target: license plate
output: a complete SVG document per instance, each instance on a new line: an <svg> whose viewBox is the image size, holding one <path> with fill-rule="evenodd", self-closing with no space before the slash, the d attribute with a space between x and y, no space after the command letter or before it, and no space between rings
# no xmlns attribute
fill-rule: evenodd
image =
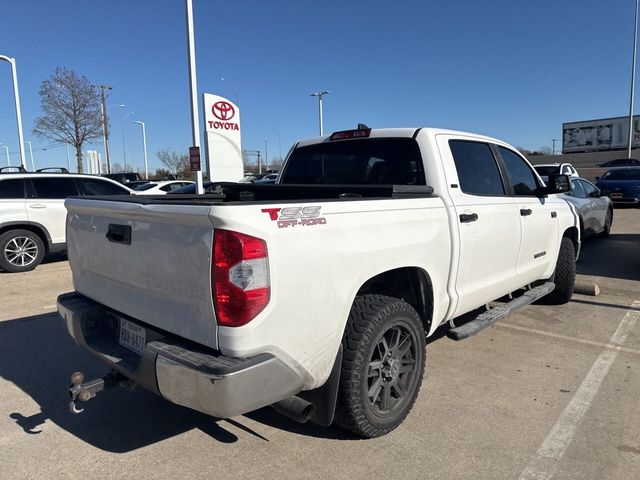
<svg viewBox="0 0 640 480"><path fill-rule="evenodd" d="M611 193L611 198L622 198L622 193Z"/></svg>
<svg viewBox="0 0 640 480"><path fill-rule="evenodd" d="M126 348L141 355L144 349L146 342L146 333L145 329L135 324L124 319L120 319L120 328L119 343Z"/></svg>

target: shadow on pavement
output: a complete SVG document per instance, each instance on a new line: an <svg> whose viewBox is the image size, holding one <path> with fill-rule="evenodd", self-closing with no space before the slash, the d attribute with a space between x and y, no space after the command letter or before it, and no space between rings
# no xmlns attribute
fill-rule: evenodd
<svg viewBox="0 0 640 480"><path fill-rule="evenodd" d="M39 434L46 426L46 422L52 422L84 441L102 450L119 453L132 451L197 428L221 443L233 443L239 438L223 427L228 424L264 441L269 440L242 423L243 416L223 421L171 403L139 387L134 390L114 389L100 393L87 403L79 405L86 410L77 416L68 411L68 389L70 373L81 370L87 379L97 378L107 372L107 367L75 343L68 335L56 313L0 322L0 377L14 384L32 398L40 407L40 413L28 414L22 411L9 411L0 407L0 415L8 415L25 434ZM321 427L310 423L301 425L278 414L269 407L245 415L249 418L272 427L298 434L337 439L352 439L357 437L336 427Z"/></svg>
<svg viewBox="0 0 640 480"><path fill-rule="evenodd" d="M576 266L577 273L585 275L615 278L629 280L640 280L640 234L611 234L606 238L596 238L588 239L582 243L580 258Z"/></svg>

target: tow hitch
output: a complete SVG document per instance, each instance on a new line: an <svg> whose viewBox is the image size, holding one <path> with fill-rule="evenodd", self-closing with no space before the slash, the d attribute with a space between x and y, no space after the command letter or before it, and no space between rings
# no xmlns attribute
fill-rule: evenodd
<svg viewBox="0 0 640 480"><path fill-rule="evenodd" d="M100 391L116 387L122 387L132 389L136 386L134 382L118 372L112 370L107 374L100 378L89 381L84 384L84 374L81 372L76 372L71 375L71 384L68 390L71 400L69 404L69 409L72 414L79 414L85 410L82 408L78 408L76 402L78 401L86 402L97 395Z"/></svg>

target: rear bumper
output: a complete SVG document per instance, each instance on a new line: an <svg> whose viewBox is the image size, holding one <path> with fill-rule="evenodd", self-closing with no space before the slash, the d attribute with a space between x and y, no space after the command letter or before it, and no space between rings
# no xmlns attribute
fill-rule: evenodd
<svg viewBox="0 0 640 480"><path fill-rule="evenodd" d="M236 358L226 357L215 351L146 325L112 310L77 293L68 293L58 297L58 311L69 333L79 345L84 347L113 369L153 392L174 403L220 418L228 418L260 408L296 394L302 389L303 382L294 372L275 356L266 353L246 358ZM120 345L119 341L121 318L144 328L146 335L146 343L140 355Z"/></svg>
<svg viewBox="0 0 640 480"><path fill-rule="evenodd" d="M618 204L636 204L640 203L640 198L635 197L631 196L627 196L623 197L613 198L610 197L613 203Z"/></svg>

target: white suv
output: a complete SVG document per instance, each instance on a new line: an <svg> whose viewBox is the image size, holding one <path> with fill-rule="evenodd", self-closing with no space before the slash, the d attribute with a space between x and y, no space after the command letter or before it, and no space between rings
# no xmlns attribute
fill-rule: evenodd
<svg viewBox="0 0 640 480"><path fill-rule="evenodd" d="M133 191L114 181L104 178L89 175L60 173L0 173L0 268L6 272L22 272L34 269L43 259L45 254L66 250L65 226L66 212L64 201L69 196L110 195L129 195Z"/></svg>

